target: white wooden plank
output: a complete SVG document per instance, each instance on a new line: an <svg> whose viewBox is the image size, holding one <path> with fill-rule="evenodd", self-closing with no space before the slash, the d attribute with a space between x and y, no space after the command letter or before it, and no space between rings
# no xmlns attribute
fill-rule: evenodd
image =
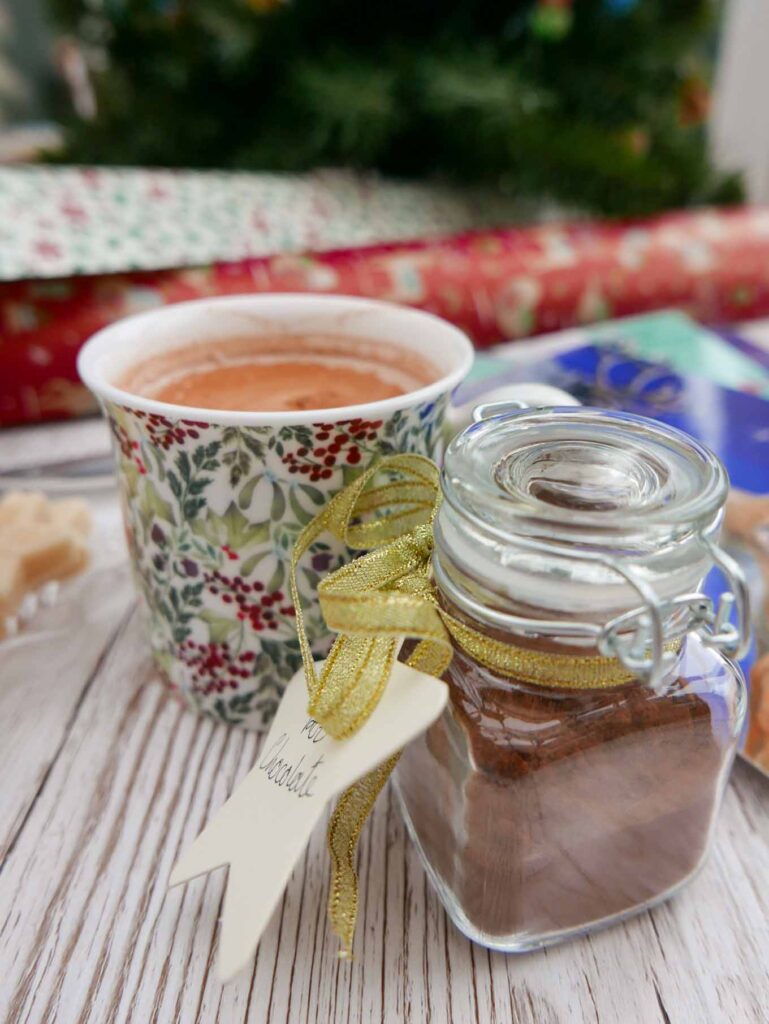
<svg viewBox="0 0 769 1024"><path fill-rule="evenodd" d="M77 617L77 628L55 628L47 632L38 630L41 618L51 618L56 610L38 617L35 632L5 641L0 648L1 679L0 684L0 778L13 780L13 785L0 786L0 862L13 843L72 725L85 689L90 685L99 658L127 608L131 593L125 568L109 579L103 577L91 593L94 599L82 607Z"/></svg>
<svg viewBox="0 0 769 1024"><path fill-rule="evenodd" d="M448 922L409 844L390 793L381 798L361 843L361 917L352 964L338 962L325 919L328 864L322 828L317 831L262 942L254 966L223 988L215 974L216 928L223 889L223 871L166 894L165 881L180 847L192 838L254 762L259 738L198 719L165 697L158 686L141 681L141 626L132 618L87 691L0 877L1 1018L25 1024L109 1024L135 1021L272 1024L417 1022L561 1024L622 1020L624 1024L689 1021L750 1024L764 1020L769 985L763 949L767 948L767 901L761 878L769 839L769 786L742 765L728 794L712 860L700 877L674 902L612 930L526 957L508 957L471 946ZM36 715L25 726L33 736Z"/></svg>
<svg viewBox="0 0 769 1024"><path fill-rule="evenodd" d="M92 501L94 528L90 539L91 565L86 575L64 582L53 607L41 608L16 637L7 637L0 642L0 779L13 778L14 784L0 787L0 863L15 839L67 735L98 662L133 598L117 499L108 493Z"/></svg>

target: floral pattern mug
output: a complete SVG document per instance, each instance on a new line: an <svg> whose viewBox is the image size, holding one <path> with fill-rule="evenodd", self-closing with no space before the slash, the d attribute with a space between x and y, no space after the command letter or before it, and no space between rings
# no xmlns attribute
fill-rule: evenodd
<svg viewBox="0 0 769 1024"><path fill-rule="evenodd" d="M403 451L439 458L448 396L472 365L472 346L457 328L429 314L377 301L343 297L290 295L229 296L180 304L122 320L95 335L81 351L78 366L83 380L99 398L113 433L127 540L148 626L151 648L162 679L189 707L228 723L261 730L269 724L285 685L301 663L288 584L290 554L297 535L331 497L379 455ZM244 322L252 333L297 335L312 332L364 338L409 348L437 367L435 381L409 394L344 409L278 413L234 412L177 406L124 392L116 384L133 364L192 342L204 344L244 331ZM319 656L331 642L315 597L320 578L351 555L333 538L321 538L302 561L298 580L309 636Z"/></svg>

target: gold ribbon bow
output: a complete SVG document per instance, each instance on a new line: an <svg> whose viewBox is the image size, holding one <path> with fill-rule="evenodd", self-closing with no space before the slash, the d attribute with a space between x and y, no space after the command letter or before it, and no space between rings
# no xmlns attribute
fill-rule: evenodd
<svg viewBox="0 0 769 1024"><path fill-rule="evenodd" d="M394 455L380 459L337 495L299 534L292 557L291 589L309 696L308 712L333 738L342 739L356 732L372 713L385 687L404 636L419 640L407 661L408 666L441 677L452 659L452 641L490 670L518 681L552 687L589 688L618 686L635 678L616 658L593 655L565 655L516 646L474 630L437 603L430 577L434 519L440 501L439 470L429 459L415 455ZM333 929L342 941L341 955L349 957L357 912L357 881L354 864L356 846L361 828L398 759L398 753L347 789L340 799L329 823L328 844L333 865L328 912ZM353 549L369 551L323 579L318 588L320 607L329 628L339 633L318 677L306 633L296 581L298 563L311 544L326 530ZM385 481L374 486L377 477Z"/></svg>

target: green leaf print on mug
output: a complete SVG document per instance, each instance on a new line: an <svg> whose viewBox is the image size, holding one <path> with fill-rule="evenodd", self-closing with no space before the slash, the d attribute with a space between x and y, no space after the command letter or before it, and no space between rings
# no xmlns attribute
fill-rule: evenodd
<svg viewBox="0 0 769 1024"><path fill-rule="evenodd" d="M201 612L200 617L208 626L209 636L210 641L220 644L228 642L230 637L239 629L239 623L223 616L217 615L208 609Z"/></svg>
<svg viewBox="0 0 769 1024"><path fill-rule="evenodd" d="M193 528L198 535L203 537L219 548L227 547L233 551L241 553L268 540L270 530L268 521L252 524L232 501L223 515L218 515L209 508L205 517L195 521Z"/></svg>
<svg viewBox="0 0 769 1024"><path fill-rule="evenodd" d="M140 488L140 495L138 503L138 510L143 529L146 535L156 519L160 519L170 524L175 525L174 513L171 505L161 498L151 480L144 480Z"/></svg>

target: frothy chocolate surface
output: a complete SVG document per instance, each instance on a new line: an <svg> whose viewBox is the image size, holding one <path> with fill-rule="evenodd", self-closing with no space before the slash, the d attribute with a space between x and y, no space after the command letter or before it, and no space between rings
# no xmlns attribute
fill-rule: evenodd
<svg viewBox="0 0 769 1024"><path fill-rule="evenodd" d="M363 339L318 335L233 338L205 345L192 345L170 351L144 361L125 375L119 383L124 390L160 401L183 406L236 411L277 412L335 408L362 404L394 397L421 388L440 376L433 366L413 352L400 346Z"/></svg>

